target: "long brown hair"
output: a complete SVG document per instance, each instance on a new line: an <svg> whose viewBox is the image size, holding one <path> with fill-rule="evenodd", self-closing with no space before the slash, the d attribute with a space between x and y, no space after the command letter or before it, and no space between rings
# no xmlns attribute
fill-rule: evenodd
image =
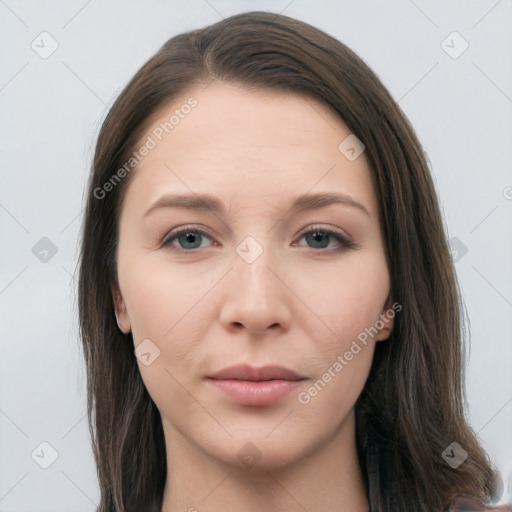
<svg viewBox="0 0 512 512"><path fill-rule="evenodd" d="M254 11L230 17L205 28L173 36L133 77L110 109L98 136L89 185L80 256L79 297L80 328L88 374L88 415L101 492L100 512L153 512L160 509L166 478L165 441L159 412L148 393L138 371L132 337L123 335L116 324L110 284L117 280L116 261L119 213L131 174L127 171L108 189L104 186L129 159L150 120L175 98L196 85L214 80L257 88L297 93L326 103L365 145L365 153L371 167L391 281L391 296L403 306L388 342L377 343L370 375L356 405L357 449L372 512L447 510L452 495L462 491L487 501L497 499L499 477L466 420L462 374L464 361L462 355L463 309L437 198L421 145L410 123L376 75L353 51L327 34L303 22L281 15ZM441 455L455 441L469 453L468 458L454 470Z"/></svg>

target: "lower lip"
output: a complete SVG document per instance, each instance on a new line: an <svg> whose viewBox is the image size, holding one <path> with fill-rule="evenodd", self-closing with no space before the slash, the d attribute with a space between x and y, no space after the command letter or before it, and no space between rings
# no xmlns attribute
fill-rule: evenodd
<svg viewBox="0 0 512 512"><path fill-rule="evenodd" d="M301 381L280 380L280 379L265 381L249 381L230 379L216 379L208 378L208 382L221 390L237 402L243 405L258 406L268 405L275 402L297 388L300 385Z"/></svg>

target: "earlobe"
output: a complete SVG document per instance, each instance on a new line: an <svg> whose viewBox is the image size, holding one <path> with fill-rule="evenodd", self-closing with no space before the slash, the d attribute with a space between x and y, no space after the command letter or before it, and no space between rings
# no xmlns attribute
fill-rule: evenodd
<svg viewBox="0 0 512 512"><path fill-rule="evenodd" d="M127 313L126 306L119 287L118 283L111 283L111 289L115 314L117 322L119 328L124 334L128 334L131 330L131 324Z"/></svg>
<svg viewBox="0 0 512 512"><path fill-rule="evenodd" d="M387 340L390 336L393 329L394 323L394 319L396 312L393 305L393 301L391 295L388 295L388 297L381 313L375 325L379 331L375 338L376 341L383 341Z"/></svg>

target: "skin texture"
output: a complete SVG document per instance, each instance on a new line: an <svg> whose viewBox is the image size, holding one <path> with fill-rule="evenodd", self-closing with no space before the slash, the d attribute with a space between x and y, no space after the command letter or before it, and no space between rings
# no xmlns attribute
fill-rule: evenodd
<svg viewBox="0 0 512 512"><path fill-rule="evenodd" d="M144 383L162 416L166 445L168 470L162 511L184 510L253 512L262 510L367 512L368 506L356 454L354 405L368 376L376 342L388 339L394 321L384 316L379 333L365 345L306 405L299 402L298 393L306 391L349 350L353 341L391 307L390 284L370 170L364 154L351 162L337 148L351 132L326 105L298 95L247 89L237 85L216 83L194 88L159 112L141 142L192 95L199 103L149 153L132 172L120 216L118 255L118 284L112 285L119 329L132 333L135 347L148 338L161 353L148 367L137 360ZM240 362L259 367L270 364L285 366L305 376L298 389L267 406L243 406L206 382L205 376ZM162 207L145 214L162 195L172 193L194 194L209 193L220 198L226 214ZM337 204L289 215L290 203L297 195L323 192L345 193L364 206L369 214L353 206ZM332 228L356 243L358 248L345 248L332 236L317 242L306 232ZM161 242L179 226L201 229L207 234L176 238L164 247ZM240 243L249 255L264 249L250 264L236 251ZM254 456L250 464L239 456L241 448Z"/></svg>

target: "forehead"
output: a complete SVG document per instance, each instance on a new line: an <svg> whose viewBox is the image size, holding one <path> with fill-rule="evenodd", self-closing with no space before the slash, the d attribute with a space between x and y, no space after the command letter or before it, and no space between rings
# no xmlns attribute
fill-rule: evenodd
<svg viewBox="0 0 512 512"><path fill-rule="evenodd" d="M160 110L152 119L138 146L151 139L151 148L135 168L127 193L144 203L156 200L164 192L171 190L183 192L210 192L226 198L226 202L237 199L248 205L263 200L283 201L285 195L295 196L311 191L338 191L355 196L371 210L375 210L375 201L369 168L364 153L352 161L340 149L340 144L352 135L349 129L331 109L317 100L297 94L246 88L230 84L212 84L191 89Z"/></svg>

